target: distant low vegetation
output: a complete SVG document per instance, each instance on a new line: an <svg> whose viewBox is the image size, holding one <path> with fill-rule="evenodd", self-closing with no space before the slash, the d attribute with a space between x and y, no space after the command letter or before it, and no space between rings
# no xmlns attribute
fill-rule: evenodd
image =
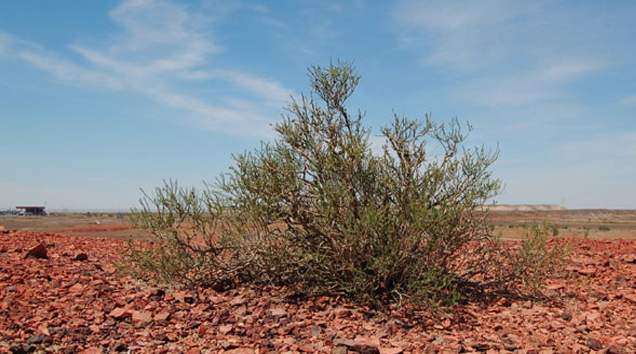
<svg viewBox="0 0 636 354"><path fill-rule="evenodd" d="M274 127L278 137L255 150L234 156L235 165L204 191L180 187L172 181L143 196L141 208L134 217L136 224L152 232L157 240L151 248L134 248L130 256L138 274L160 281L224 287L240 282L262 283L287 286L301 294L341 294L359 302L375 305L397 302L435 306L452 304L499 293L528 293L538 290L543 278L557 269L564 254L564 248L548 240L549 226L538 226L531 230L520 248L510 249L491 234L483 204L500 192L501 182L493 177L490 169L499 151L465 146L466 132L473 128L454 119L447 124L435 123L428 114L424 120L413 120L396 114L381 133L386 141L381 154L372 154L369 138L372 130L363 124L364 114L350 111L346 106L360 79L350 62L339 62L326 67L314 66L309 71L311 93L294 100L287 108L288 114ZM430 151L442 151L435 156Z"/></svg>

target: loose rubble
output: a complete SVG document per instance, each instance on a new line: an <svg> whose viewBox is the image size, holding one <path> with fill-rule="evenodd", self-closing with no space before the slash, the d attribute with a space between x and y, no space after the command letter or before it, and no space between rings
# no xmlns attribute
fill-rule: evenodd
<svg viewBox="0 0 636 354"><path fill-rule="evenodd" d="M282 289L246 287L220 292L202 288L186 290L150 286L136 280L118 275L114 264L127 244L120 240L66 236L53 234L9 231L0 235L0 353L214 353L368 353L391 354L424 353L514 353L537 354L560 353L636 353L636 242L623 240L575 240L567 278L549 279L545 291L559 300L529 301L502 299L493 304L469 304L437 317L425 311L415 312L397 307L387 313L375 313L367 307L351 305L335 297L298 299Z"/></svg>

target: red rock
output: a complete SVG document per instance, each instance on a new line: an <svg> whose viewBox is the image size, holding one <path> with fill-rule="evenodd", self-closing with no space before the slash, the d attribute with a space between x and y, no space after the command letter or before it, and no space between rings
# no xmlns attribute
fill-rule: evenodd
<svg viewBox="0 0 636 354"><path fill-rule="evenodd" d="M78 283L75 284L69 288L69 292L74 293L81 293L84 291L84 287L82 284Z"/></svg>
<svg viewBox="0 0 636 354"><path fill-rule="evenodd" d="M554 284L550 284L546 286L547 291L548 290L552 290L552 291L561 289L565 288L565 284L561 283L556 283Z"/></svg>
<svg viewBox="0 0 636 354"><path fill-rule="evenodd" d="M83 261L88 260L88 255L85 253L79 253L72 259L75 261Z"/></svg>
<svg viewBox="0 0 636 354"><path fill-rule="evenodd" d="M225 352L225 353L232 354L254 354L254 350L249 348L242 347L240 348L231 349L226 351Z"/></svg>
<svg viewBox="0 0 636 354"><path fill-rule="evenodd" d="M441 322L423 310L413 317L410 310L392 310L390 315L367 316L369 310L337 298L323 297L287 302L285 290L242 287L219 293L204 288L176 295L180 301L171 301L166 293L145 286L134 280L102 271L121 258L120 249L126 245L124 241L35 233L13 232L8 235L0 235L0 248L12 251L0 254L0 326L4 341L27 346L26 341L41 341L52 339L61 353L78 353L87 348L94 348L96 352L185 352L198 347L202 352L269 353L300 352L343 353L356 354L355 348L335 344L334 338L357 338L352 342L373 340L370 350L376 345L380 354L409 353L456 353L461 351L476 352L465 343L475 344L479 349L489 348L484 353L533 353L537 354L590 352L586 335L592 335L600 344L602 354L625 354L634 352L636 327L633 323L633 309L636 304L636 291L632 288L636 270L624 255L636 254L636 242L616 240L573 241L572 253L583 263L572 267L572 272L584 268L595 269L595 276L579 280L548 279L545 286L557 288L567 296L568 301L556 304L542 301L524 303L513 299L497 301L486 306L470 304L452 308L453 320L435 330L434 325ZM24 252L44 239L56 248L49 248L48 262L24 262ZM153 321L143 328L135 321L116 323L135 314L134 310L154 314ZM80 249L100 261L84 266L69 261ZM608 254L615 254L616 267L602 267ZM73 293L67 284L84 286L83 292ZM67 253L65 257L54 258L54 250ZM33 332L24 333L24 328L32 328ZM199 296L206 301L194 302Z"/></svg>
<svg viewBox="0 0 636 354"><path fill-rule="evenodd" d="M233 325L231 324L226 324L228 325L223 325L219 326L219 332L224 335L225 335L232 331L233 329Z"/></svg>
<svg viewBox="0 0 636 354"><path fill-rule="evenodd" d="M592 338L590 338L587 343L587 344L590 349L598 351L599 350L603 349L603 345L599 340Z"/></svg>
<svg viewBox="0 0 636 354"><path fill-rule="evenodd" d="M150 312L142 311L134 311L132 314L132 319L133 323L140 324L147 324L151 322L152 322L153 318L152 314Z"/></svg>
<svg viewBox="0 0 636 354"><path fill-rule="evenodd" d="M337 346L345 346L351 351L364 354L380 354L380 352L376 342L374 341L349 340L348 340L338 340L333 343Z"/></svg>
<svg viewBox="0 0 636 354"><path fill-rule="evenodd" d="M337 346L332 350L332 354L348 354L348 348L345 346Z"/></svg>
<svg viewBox="0 0 636 354"><path fill-rule="evenodd" d="M90 347L80 352L80 354L102 354L103 352L101 348L97 347Z"/></svg>
<svg viewBox="0 0 636 354"><path fill-rule="evenodd" d="M48 328L45 324L42 324L38 326L38 332L46 336L51 336L51 334Z"/></svg>
<svg viewBox="0 0 636 354"><path fill-rule="evenodd" d="M42 243L40 243L40 244L30 249L27 253L25 257L25 258L30 257L36 258L39 259L48 259L46 246Z"/></svg>
<svg viewBox="0 0 636 354"><path fill-rule="evenodd" d="M636 294L632 293L626 293L628 294L623 294L623 299L625 299L634 304L636 304Z"/></svg>
<svg viewBox="0 0 636 354"><path fill-rule="evenodd" d="M165 310L163 311L158 313L154 315L154 321L160 323L165 321L169 318L171 314L169 311Z"/></svg>
<svg viewBox="0 0 636 354"><path fill-rule="evenodd" d="M132 317L132 312L124 308L118 307L109 313L109 316L114 318L117 319L122 319Z"/></svg>
<svg viewBox="0 0 636 354"><path fill-rule="evenodd" d="M100 327L98 325L92 324L94 325L90 325L89 328L93 333L99 333L100 331Z"/></svg>
<svg viewBox="0 0 636 354"><path fill-rule="evenodd" d="M334 313L337 318L341 318L348 317L351 315L351 311L349 309L343 308L338 308L333 310Z"/></svg>
<svg viewBox="0 0 636 354"><path fill-rule="evenodd" d="M636 254L628 254L621 257L621 260L626 263L636 263Z"/></svg>
<svg viewBox="0 0 636 354"><path fill-rule="evenodd" d="M299 346L298 347L298 351L306 353L312 353L316 352L313 347L312 347L308 345L301 345Z"/></svg>
<svg viewBox="0 0 636 354"><path fill-rule="evenodd" d="M577 268L576 270L579 274L589 276L593 276L596 274L596 270L595 268L590 266L590 267Z"/></svg>
<svg viewBox="0 0 636 354"><path fill-rule="evenodd" d="M184 291L176 291L178 292L174 292L172 295L176 301L181 302L185 302L186 292Z"/></svg>
<svg viewBox="0 0 636 354"><path fill-rule="evenodd" d="M275 317L282 317L287 315L287 311L283 308L282 308L278 307L280 308L275 308L270 311L271 315Z"/></svg>
<svg viewBox="0 0 636 354"><path fill-rule="evenodd" d="M611 344L607 349L607 353L610 354L625 354L626 352L625 348L623 345L615 344Z"/></svg>
<svg viewBox="0 0 636 354"><path fill-rule="evenodd" d="M242 297L236 297L230 301L230 305L234 306L238 306L244 304L246 301L246 299Z"/></svg>

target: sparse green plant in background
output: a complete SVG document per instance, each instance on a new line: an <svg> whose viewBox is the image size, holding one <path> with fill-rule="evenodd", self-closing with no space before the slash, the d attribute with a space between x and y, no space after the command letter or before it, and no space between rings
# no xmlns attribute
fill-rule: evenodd
<svg viewBox="0 0 636 354"><path fill-rule="evenodd" d="M381 130L385 142L382 153L373 155L369 138L371 129L363 125L364 113L349 111L346 104L360 80L351 63L339 62L324 68L316 65L308 71L312 93L291 102L282 121L275 126L278 139L234 157L235 165L202 193L180 188L173 182L168 182L151 196L145 194L135 220L137 225L151 231L159 242L148 248L132 248L131 258L142 272L159 280L192 283L228 282L233 279L288 286L303 294L345 294L358 301L373 304L395 301L448 305L484 292L516 290L513 282L529 277L528 285L547 275L548 259L557 255L546 251L544 239L528 238L520 253L509 253L504 245L491 235L484 204L499 193L502 182L492 177L490 169L499 151L464 147L468 125L462 126L455 118L449 124L436 124L427 114L424 120L414 120L395 114L392 123ZM431 150L442 152L431 156Z"/></svg>
<svg viewBox="0 0 636 354"><path fill-rule="evenodd" d="M231 282L240 270L230 254L237 250L229 241L227 227L229 225L221 215L224 211L220 203L216 202L216 196L210 191L200 193L193 188L179 187L177 181L166 181L163 187L156 188L154 195L150 196L144 192L144 197L140 200L142 208L131 214L131 221L134 226L151 231L155 241L148 247L139 247L131 242L129 256L134 262L135 267L131 270L137 275L151 279L161 283L180 283L186 285L216 285Z"/></svg>
<svg viewBox="0 0 636 354"><path fill-rule="evenodd" d="M554 232L555 227L546 222L535 225L523 235L521 250L511 255L513 268L511 274L515 281L510 281L509 284L513 284L522 283L530 293L539 293L545 277L557 275L562 272L563 268L571 247L570 243L562 239L556 239L548 235L550 229L553 236L556 236Z"/></svg>
<svg viewBox="0 0 636 354"><path fill-rule="evenodd" d="M552 234L555 237L559 235L559 230L558 226L554 225L551 226Z"/></svg>
<svg viewBox="0 0 636 354"><path fill-rule="evenodd" d="M603 225L599 227L599 230L602 231L609 231L611 230L609 226Z"/></svg>

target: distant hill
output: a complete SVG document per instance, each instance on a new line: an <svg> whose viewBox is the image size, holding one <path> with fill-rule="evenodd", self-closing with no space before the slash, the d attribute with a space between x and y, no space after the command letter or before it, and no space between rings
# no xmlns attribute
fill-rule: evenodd
<svg viewBox="0 0 636 354"><path fill-rule="evenodd" d="M519 205L507 205L500 205L488 206L486 207L491 211L555 211L568 210L565 207L557 205L542 204L532 205L521 204Z"/></svg>

